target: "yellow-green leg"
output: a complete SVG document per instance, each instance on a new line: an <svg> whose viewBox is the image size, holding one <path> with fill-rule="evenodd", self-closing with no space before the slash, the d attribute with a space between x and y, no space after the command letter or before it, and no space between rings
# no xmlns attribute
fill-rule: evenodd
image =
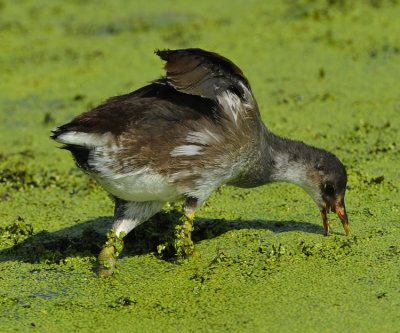
<svg viewBox="0 0 400 333"><path fill-rule="evenodd" d="M99 276L106 277L111 276L114 272L116 263L116 259L122 251L123 247L123 238L125 235L125 233L121 233L118 237L113 228L107 234L107 240L105 244L99 254L98 259L99 266L98 271Z"/></svg>
<svg viewBox="0 0 400 333"><path fill-rule="evenodd" d="M107 240L98 257L99 268L98 272L100 276L109 276L113 274L115 270L116 260L119 255L122 251L124 246L123 239L125 235L143 222L162 209L163 203L158 201L138 202L128 202L119 198L115 198L114 222L112 229L107 234Z"/></svg>
<svg viewBox="0 0 400 333"><path fill-rule="evenodd" d="M176 249L179 256L180 253L183 258L200 257L199 251L195 250L194 244L191 238L192 230L193 232L193 227L195 212L190 213L186 214L180 218L180 224L177 229L177 243Z"/></svg>

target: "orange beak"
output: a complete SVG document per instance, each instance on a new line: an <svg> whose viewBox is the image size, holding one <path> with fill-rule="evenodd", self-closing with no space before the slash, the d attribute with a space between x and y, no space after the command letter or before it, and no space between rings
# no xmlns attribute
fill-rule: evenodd
<svg viewBox="0 0 400 333"><path fill-rule="evenodd" d="M350 229L347 215L343 199L341 199L336 202L331 208L332 211L335 212L341 221L346 235L350 235ZM321 208L321 215L323 220L324 234L327 235L329 234L329 224L327 214L329 210L329 205L327 202L326 207Z"/></svg>
<svg viewBox="0 0 400 333"><path fill-rule="evenodd" d="M342 202L338 204L334 207L334 209L337 215L341 221L345 232L347 236L349 235L350 231L350 229L347 215L343 200L342 201Z"/></svg>

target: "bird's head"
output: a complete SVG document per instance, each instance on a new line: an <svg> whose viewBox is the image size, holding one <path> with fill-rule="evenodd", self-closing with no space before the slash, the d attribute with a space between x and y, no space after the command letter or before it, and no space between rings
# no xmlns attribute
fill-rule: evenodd
<svg viewBox="0 0 400 333"><path fill-rule="evenodd" d="M307 145L300 141L294 141L271 136L268 141L273 145L270 154L273 158L270 180L275 181L285 181L293 183L303 188L312 198L317 205L321 213L325 234L327 235L329 231L329 226L327 214L331 211L337 214L341 221L346 235L350 234L350 230L344 201L347 182L347 176L345 167L339 159L334 155L322 149Z"/></svg>
<svg viewBox="0 0 400 333"><path fill-rule="evenodd" d="M345 167L339 159L332 154L322 151L321 154L315 164L310 176L313 180L308 191L318 206L320 210L323 221L325 234L328 234L329 230L329 225L327 215L330 211L336 213L342 223L346 236L350 233L349 224L344 201L347 182L347 176Z"/></svg>

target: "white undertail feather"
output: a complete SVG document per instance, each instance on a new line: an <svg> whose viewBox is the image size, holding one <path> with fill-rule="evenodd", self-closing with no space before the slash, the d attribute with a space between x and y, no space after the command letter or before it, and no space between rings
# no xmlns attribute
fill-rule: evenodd
<svg viewBox="0 0 400 333"><path fill-rule="evenodd" d="M55 138L56 141L64 144L68 144L89 147L95 147L108 145L113 143L114 141L112 137L112 134L108 132L103 134L89 133L80 132L74 131L70 131L61 134ZM57 129L53 130L56 131Z"/></svg>

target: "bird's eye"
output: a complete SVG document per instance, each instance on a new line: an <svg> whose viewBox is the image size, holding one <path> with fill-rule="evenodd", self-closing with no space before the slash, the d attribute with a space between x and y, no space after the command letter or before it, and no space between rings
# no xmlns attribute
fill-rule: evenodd
<svg viewBox="0 0 400 333"><path fill-rule="evenodd" d="M334 186L330 183L325 183L324 188L324 193L329 196L333 196L335 191L334 188Z"/></svg>

